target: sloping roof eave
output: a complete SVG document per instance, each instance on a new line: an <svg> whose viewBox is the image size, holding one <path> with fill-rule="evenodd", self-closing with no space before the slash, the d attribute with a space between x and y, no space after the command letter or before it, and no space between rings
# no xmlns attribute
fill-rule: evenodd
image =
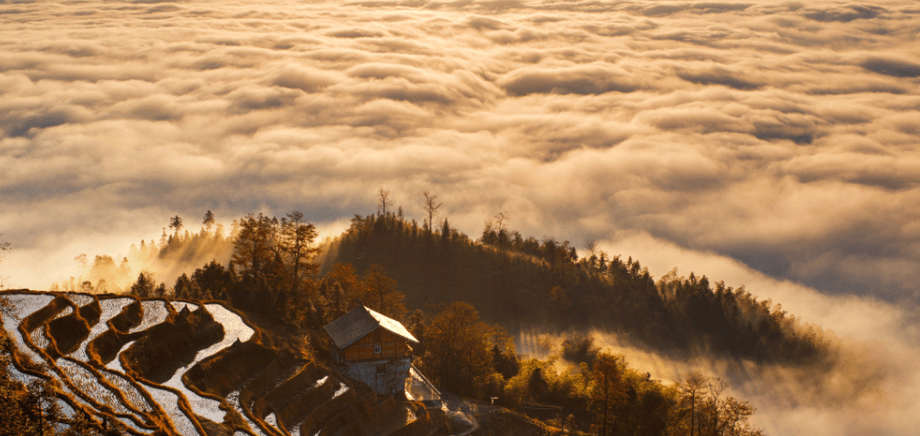
<svg viewBox="0 0 920 436"><path fill-rule="evenodd" d="M377 326L391 332L407 340L417 344L420 343L418 340L413 337L406 337L390 329L389 329L382 325ZM338 348L343 349L359 341L364 337L372 332L377 328L375 328L346 344L338 347Z"/></svg>
<svg viewBox="0 0 920 436"><path fill-rule="evenodd" d="M379 327L388 331L416 344L420 342L400 323L364 306L359 306L323 327L337 348L343 349L355 343Z"/></svg>

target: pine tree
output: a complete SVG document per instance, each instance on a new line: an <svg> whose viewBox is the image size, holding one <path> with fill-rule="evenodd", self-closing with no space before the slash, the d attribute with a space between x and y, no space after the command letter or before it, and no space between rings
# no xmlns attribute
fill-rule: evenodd
<svg viewBox="0 0 920 436"><path fill-rule="evenodd" d="M182 218L177 215L170 219L170 222L169 227L174 230L176 236L182 227L183 227Z"/></svg>
<svg viewBox="0 0 920 436"><path fill-rule="evenodd" d="M154 295L156 287L152 272L144 270L140 273L135 283L130 287L130 293L141 298L148 298Z"/></svg>
<svg viewBox="0 0 920 436"><path fill-rule="evenodd" d="M215 222L214 214L213 214L211 210L208 210L205 215L204 217L203 224L204 225L206 230L210 231Z"/></svg>

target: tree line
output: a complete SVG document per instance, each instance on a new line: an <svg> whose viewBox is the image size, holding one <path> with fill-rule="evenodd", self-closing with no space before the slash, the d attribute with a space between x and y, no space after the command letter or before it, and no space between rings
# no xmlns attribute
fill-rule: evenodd
<svg viewBox="0 0 920 436"><path fill-rule="evenodd" d="M539 240L509 229L507 216L501 215L487 223L481 237L475 240L451 227L447 219L433 229L390 213L354 217L349 229L330 245L321 272L336 263L352 263L360 272L375 263L384 266L403 287L408 305L416 307L460 301L470 302L481 309L486 320L515 328L522 325L540 325L562 330L601 328L615 333L622 338L670 351L718 353L759 361L786 362L800 364L827 362L833 359L834 337L817 327L803 323L768 300L760 301L743 287L735 289L720 282L711 283L707 277L667 275L656 282L638 260L598 253L582 258L569 242L546 237Z"/></svg>

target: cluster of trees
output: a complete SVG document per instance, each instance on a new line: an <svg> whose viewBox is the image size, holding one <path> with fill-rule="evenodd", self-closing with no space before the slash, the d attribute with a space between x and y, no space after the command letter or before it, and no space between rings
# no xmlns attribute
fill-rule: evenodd
<svg viewBox="0 0 920 436"><path fill-rule="evenodd" d="M227 265L233 252L233 235L238 229L239 223L234 221L230 236L225 235L223 226L215 223L215 217L211 211L207 211L202 222L202 228L197 232L191 232L185 228L182 218L177 215L169 219L169 233L166 226L159 240L143 240L131 246L128 255L118 260L108 255L96 255L94 259L90 259L84 254L77 255L74 259L82 269L82 273L63 282L53 284L49 290L54 291L100 293L119 293L128 292L142 274L147 281L163 280L170 282L184 273L212 260L223 265ZM158 289L159 285L154 283L153 290ZM167 285L162 281L163 288Z"/></svg>
<svg viewBox="0 0 920 436"><path fill-rule="evenodd" d="M544 263L555 269L565 268L575 263L578 259L577 249L567 241L560 242L550 236L538 241L534 236L524 237L518 230L508 230L508 217L501 212L494 219L487 221L479 242L484 245L496 248L500 256L504 256L508 252L531 257Z"/></svg>
<svg viewBox="0 0 920 436"><path fill-rule="evenodd" d="M516 375L519 367L513 340L505 330L481 320L478 311L469 303L455 302L438 309L436 313L429 316L420 311L413 311L408 322L408 329L421 341L415 352L416 359L415 363L438 387L463 396L487 399L492 396L501 396L507 379Z"/></svg>
<svg viewBox="0 0 920 436"><path fill-rule="evenodd" d="M234 249L230 263L236 274L237 282L231 289L230 299L237 307L249 307L260 313L266 314L291 305L302 303L307 292L312 286L318 265L312 261L317 251L315 244L317 233L314 225L306 222L301 213L295 211L280 219L259 214L246 216L240 222L234 238Z"/></svg>
<svg viewBox="0 0 920 436"><path fill-rule="evenodd" d="M769 301L760 301L742 288L733 289L720 282L711 284L707 278L666 276L657 283L638 261L600 252L581 259L570 242L546 238L539 240L509 229L507 217L501 214L487 224L480 240L475 240L451 227L445 218L436 229L403 219L398 213L355 215L348 231L330 245L322 271L337 263L351 263L361 272L374 263L384 266L402 286L408 306L423 307L429 304L447 304L453 301L466 301L480 308L485 320L509 326L528 325L548 325L561 329L604 328L628 340L635 340L661 349L725 353L759 361L803 363L826 361L833 358L833 338L818 328L802 324Z"/></svg>
<svg viewBox="0 0 920 436"><path fill-rule="evenodd" d="M126 287L126 292L142 297L166 297L223 301L248 314L254 320L284 327L285 334L303 339L304 353L331 354L321 327L354 308L359 302L401 320L407 312L403 294L397 290L396 283L380 265L370 265L360 274L349 264L334 265L323 280L319 280L315 226L305 221L302 213L295 211L281 218L259 214L250 214L234 222L232 236L225 241L232 248L225 263L215 259L189 273L183 273L177 277L172 287L157 281L153 273L146 270L140 272L134 282ZM213 215L205 214L205 228L199 233L181 235L181 217L172 217L169 224L176 234L164 236L162 244L142 244L139 253L149 253L142 257L168 259L181 252L190 259L199 259L208 253L197 253L200 247L220 247L225 240L221 233L208 227ZM101 271L100 266L119 273L128 268L126 260L116 271L108 256L94 262L93 271ZM87 288L77 290L94 291L91 282Z"/></svg>
<svg viewBox="0 0 920 436"><path fill-rule="evenodd" d="M185 260L195 260L207 256L212 248L228 244L231 248L226 263L215 259L197 269L190 275L183 273L177 277L171 290L163 283L157 285L153 272L141 271L127 292L143 297L170 296L176 298L215 300L222 300L245 312L276 322L298 325L316 285L317 264L314 260L317 250L315 242L317 233L314 225L306 222L302 213L296 211L279 218L262 214L250 214L234 222L234 230L230 239L225 239L220 231L212 231L214 217L209 211L205 216L204 227L200 233L182 236L178 234L182 226L181 216L171 218L170 226L176 233L172 236L164 236L163 245L142 244L139 252L148 252L147 257L172 258L176 252Z"/></svg>
<svg viewBox="0 0 920 436"><path fill-rule="evenodd" d="M703 436L758 436L763 433L749 422L749 418L754 415L755 409L749 403L724 394L728 384L719 378L710 378L695 374L673 386L667 386L646 376L642 376L628 367L621 356L597 352L590 364L582 363L582 368L590 370L590 381L587 389L589 394L589 406L596 418L591 430L600 435L658 435L685 434Z"/></svg>

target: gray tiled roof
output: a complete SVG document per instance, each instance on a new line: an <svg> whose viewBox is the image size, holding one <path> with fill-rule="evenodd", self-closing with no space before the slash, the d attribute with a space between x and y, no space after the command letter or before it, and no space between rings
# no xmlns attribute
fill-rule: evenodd
<svg viewBox="0 0 920 436"><path fill-rule="evenodd" d="M337 348L342 349L362 338L374 330L379 326L414 343L420 342L399 322L361 305L323 327L332 339Z"/></svg>

